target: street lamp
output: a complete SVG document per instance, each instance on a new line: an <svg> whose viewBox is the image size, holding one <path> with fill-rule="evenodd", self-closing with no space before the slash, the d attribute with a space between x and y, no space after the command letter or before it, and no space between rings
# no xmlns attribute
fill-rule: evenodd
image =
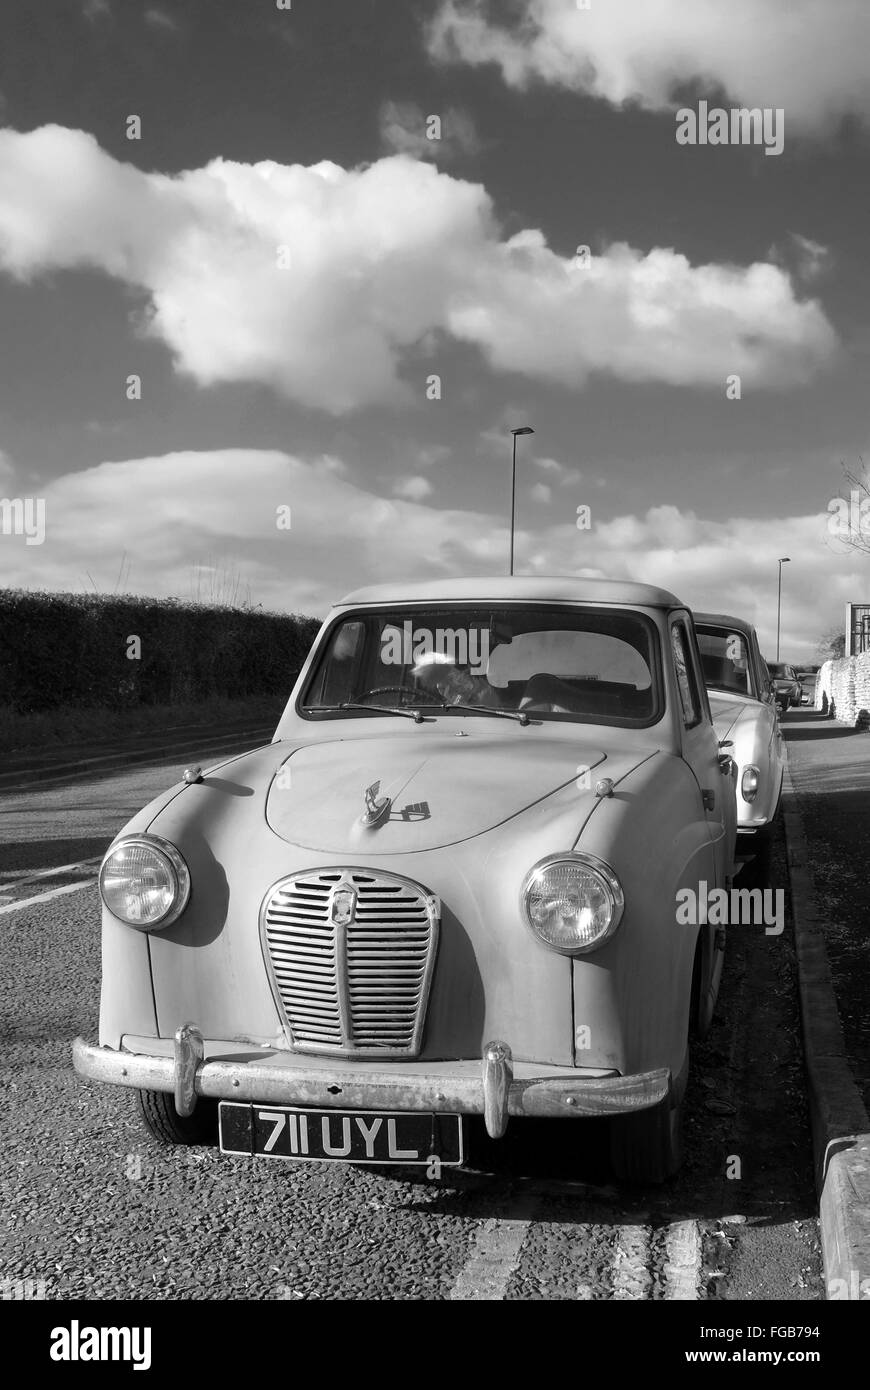
<svg viewBox="0 0 870 1390"><path fill-rule="evenodd" d="M778 593L777 616L776 660L779 662L780 652L780 626L781 604L782 568L782 564L790 562L790 557L783 557L778 560L779 569L778 574Z"/></svg>
<svg viewBox="0 0 870 1390"><path fill-rule="evenodd" d="M514 575L514 543L515 521L515 495L516 473L516 450L517 436L534 434L534 428L527 426L523 426L511 430L513 437L512 487L511 512L510 564L510 576Z"/></svg>

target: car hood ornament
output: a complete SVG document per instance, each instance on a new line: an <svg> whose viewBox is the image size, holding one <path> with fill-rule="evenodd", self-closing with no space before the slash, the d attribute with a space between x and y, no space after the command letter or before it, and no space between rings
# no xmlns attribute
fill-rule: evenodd
<svg viewBox="0 0 870 1390"><path fill-rule="evenodd" d="M361 823L368 828L375 828L381 824L388 818L392 805L392 799L386 796L377 796L380 789L380 779L369 786L365 792L365 810L361 818Z"/></svg>

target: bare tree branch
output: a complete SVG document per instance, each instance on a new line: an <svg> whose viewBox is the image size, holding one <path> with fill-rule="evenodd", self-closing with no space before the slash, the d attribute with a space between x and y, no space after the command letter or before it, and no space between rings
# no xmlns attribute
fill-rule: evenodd
<svg viewBox="0 0 870 1390"><path fill-rule="evenodd" d="M849 468L842 462L844 485L841 493L828 504L829 515L828 526L829 533L837 538L848 549L870 555L870 473L863 457L859 457L856 469Z"/></svg>

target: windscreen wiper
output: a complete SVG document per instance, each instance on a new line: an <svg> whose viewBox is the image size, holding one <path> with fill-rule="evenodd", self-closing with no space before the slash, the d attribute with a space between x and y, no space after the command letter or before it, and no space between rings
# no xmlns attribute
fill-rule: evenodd
<svg viewBox="0 0 870 1390"><path fill-rule="evenodd" d="M358 709L379 712L387 714L396 714L411 718L418 723L423 722L423 714L420 708L410 708L406 706L389 707L354 701L348 701L337 707L340 710Z"/></svg>
<svg viewBox="0 0 870 1390"><path fill-rule="evenodd" d="M488 715L513 719L525 726L530 723L529 715L522 711L511 711L500 708L468 703L453 703L448 707L468 710Z"/></svg>
<svg viewBox="0 0 870 1390"><path fill-rule="evenodd" d="M390 714L399 714L416 719L417 715L422 719L422 714L420 710L407 707L388 707L359 702L350 701L337 705L319 705L304 706L305 712L310 714L337 713L353 709L357 709Z"/></svg>

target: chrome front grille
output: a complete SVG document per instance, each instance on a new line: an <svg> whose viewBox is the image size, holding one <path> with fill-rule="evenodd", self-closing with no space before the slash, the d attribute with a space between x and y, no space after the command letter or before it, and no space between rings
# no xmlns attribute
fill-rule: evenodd
<svg viewBox="0 0 870 1390"><path fill-rule="evenodd" d="M264 951L275 992L294 1046L303 1051L324 1051L338 1055L413 1056L419 1054L437 943L440 913L439 901L419 885L397 875L350 868L296 874L276 884L263 904L262 921Z"/></svg>

